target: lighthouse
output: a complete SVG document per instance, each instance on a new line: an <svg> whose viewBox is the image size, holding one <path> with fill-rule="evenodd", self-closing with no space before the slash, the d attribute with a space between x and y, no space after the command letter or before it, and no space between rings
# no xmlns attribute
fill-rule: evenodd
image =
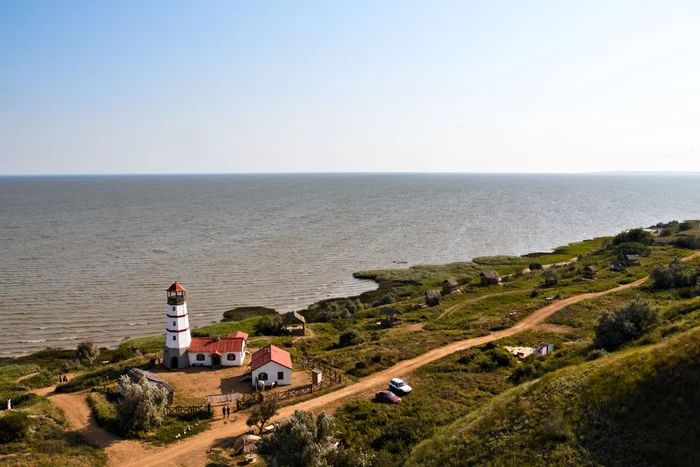
<svg viewBox="0 0 700 467"><path fill-rule="evenodd" d="M167 290L167 306L166 313L167 317L166 328L166 341L163 354L163 364L170 369L184 368L189 366L188 352L191 342L191 336L186 301L186 289L176 281Z"/></svg>

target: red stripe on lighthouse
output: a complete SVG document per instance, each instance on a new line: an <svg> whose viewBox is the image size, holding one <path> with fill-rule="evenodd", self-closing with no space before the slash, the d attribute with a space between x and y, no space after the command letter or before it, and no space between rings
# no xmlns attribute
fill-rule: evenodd
<svg viewBox="0 0 700 467"><path fill-rule="evenodd" d="M191 328L189 326L188 328L180 330L171 330L166 328L166 331L169 332L178 333L187 331Z"/></svg>

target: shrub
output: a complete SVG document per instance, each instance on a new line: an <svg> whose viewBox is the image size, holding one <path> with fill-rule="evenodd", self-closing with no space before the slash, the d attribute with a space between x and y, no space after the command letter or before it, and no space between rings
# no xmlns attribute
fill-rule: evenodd
<svg viewBox="0 0 700 467"><path fill-rule="evenodd" d="M0 443L6 443L20 441L26 438L28 433L28 429L31 421L26 413L21 411L12 411L0 418Z"/></svg>
<svg viewBox="0 0 700 467"><path fill-rule="evenodd" d="M137 383L132 382L128 376L125 375L120 378L120 383L123 389L123 397L116 405L117 415L121 428L124 432L141 431L145 431L161 424L164 417L167 404L167 392L163 389L149 384L145 379Z"/></svg>
<svg viewBox="0 0 700 467"><path fill-rule="evenodd" d="M534 262L529 264L529 269L534 270L538 270L543 269L543 265L537 262Z"/></svg>
<svg viewBox="0 0 700 467"><path fill-rule="evenodd" d="M636 242L628 242L619 244L614 248L614 252L619 258L623 259L627 255L632 255L649 256L651 253L651 248L644 244Z"/></svg>
<svg viewBox="0 0 700 467"><path fill-rule="evenodd" d="M358 330L354 329L347 329L340 334L339 338L338 347L344 347L356 345L361 343L365 340Z"/></svg>
<svg viewBox="0 0 700 467"><path fill-rule="evenodd" d="M657 289L666 289L675 288L692 287L698 284L698 277L700 277L700 270L697 269L693 270L691 266L685 265L676 259L667 266L659 265L652 270L650 275L653 281L653 287Z"/></svg>
<svg viewBox="0 0 700 467"><path fill-rule="evenodd" d="M638 338L652 329L658 322L658 307L653 306L649 300L637 297L625 306L602 313L595 328L594 342L597 347L609 350L616 350L627 342Z"/></svg>
<svg viewBox="0 0 700 467"><path fill-rule="evenodd" d="M695 236L691 235L682 235L679 236L671 242L674 246L681 248L690 249L697 250L695 249L700 249L700 237Z"/></svg>
<svg viewBox="0 0 700 467"><path fill-rule="evenodd" d="M619 245L625 243L638 243L644 245L650 245L654 243L654 239L650 232L648 232L641 228L635 228L621 233L617 235L613 238L613 245Z"/></svg>
<svg viewBox="0 0 700 467"><path fill-rule="evenodd" d="M376 307L390 304L394 302L394 298L392 294L385 294L381 299L377 301L372 303L371 307Z"/></svg>
<svg viewBox="0 0 700 467"><path fill-rule="evenodd" d="M394 421L385 428L380 436L375 439L371 446L376 450L385 450L393 454L409 453L411 448L427 436L426 431L418 420L406 418Z"/></svg>
<svg viewBox="0 0 700 467"><path fill-rule="evenodd" d="M586 356L586 361L590 361L607 356L608 352L604 349L600 348L599 349L595 349L590 351Z"/></svg>
<svg viewBox="0 0 700 467"><path fill-rule="evenodd" d="M92 365L97 357L98 357L100 352L98 348L91 342L83 342L78 345L76 352L76 358L82 363L87 363L88 365Z"/></svg>
<svg viewBox="0 0 700 467"><path fill-rule="evenodd" d="M254 331L256 335L275 336L282 336L290 334L285 325L283 319L279 314L274 316L263 316L254 327Z"/></svg>
<svg viewBox="0 0 700 467"><path fill-rule="evenodd" d="M276 400L272 399L255 406L246 422L247 426L255 426L259 429L259 433L262 434L263 429L272 417L278 414L279 404Z"/></svg>

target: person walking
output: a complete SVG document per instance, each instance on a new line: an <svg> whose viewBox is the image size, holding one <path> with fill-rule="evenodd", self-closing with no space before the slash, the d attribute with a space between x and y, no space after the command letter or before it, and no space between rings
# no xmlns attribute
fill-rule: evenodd
<svg viewBox="0 0 700 467"><path fill-rule="evenodd" d="M229 406L226 407L227 411L227 419L231 418L230 417L231 410Z"/></svg>
<svg viewBox="0 0 700 467"><path fill-rule="evenodd" d="M226 416L226 406L222 406L222 418L223 420Z"/></svg>

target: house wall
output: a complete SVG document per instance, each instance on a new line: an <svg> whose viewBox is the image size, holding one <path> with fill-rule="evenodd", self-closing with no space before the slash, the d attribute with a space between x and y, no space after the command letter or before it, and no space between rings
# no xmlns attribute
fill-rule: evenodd
<svg viewBox="0 0 700 467"><path fill-rule="evenodd" d="M190 366L212 366L211 354L207 353L203 353L206 358L202 361L197 360L198 353L192 352L188 352L188 355Z"/></svg>
<svg viewBox="0 0 700 467"><path fill-rule="evenodd" d="M265 382L267 386L271 385L273 382L277 381L279 385L292 385L292 370L281 365L275 362L269 362L252 371L252 379L251 384L254 388L259 378L260 373L264 372L268 374L268 378ZM278 372L284 372L284 378L280 380L277 379Z"/></svg>
<svg viewBox="0 0 700 467"><path fill-rule="evenodd" d="M228 360L229 351L223 354L221 360L222 366L242 366L243 362L245 358L245 352L230 352L230 354L234 354L236 357L236 359L232 361Z"/></svg>

